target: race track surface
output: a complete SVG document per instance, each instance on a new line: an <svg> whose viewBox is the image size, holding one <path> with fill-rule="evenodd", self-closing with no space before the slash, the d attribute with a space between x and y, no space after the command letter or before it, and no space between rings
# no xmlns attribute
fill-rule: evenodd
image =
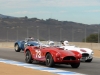
<svg viewBox="0 0 100 75"><path fill-rule="evenodd" d="M72 67L69 65L57 65L53 67L59 69L63 70L76 72L89 75L100 75L100 58L94 58L92 62L91 63L81 62L81 64L79 68L77 69L70 68ZM0 49L0 58L8 59L22 62L26 62L23 60L25 59L24 52L16 52L12 49L6 49L8 48L4 49ZM35 63L35 65L39 65L44 66L46 65L42 64Z"/></svg>

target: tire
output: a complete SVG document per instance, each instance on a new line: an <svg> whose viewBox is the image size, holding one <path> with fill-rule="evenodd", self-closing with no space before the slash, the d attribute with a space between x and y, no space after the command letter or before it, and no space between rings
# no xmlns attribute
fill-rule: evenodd
<svg viewBox="0 0 100 75"><path fill-rule="evenodd" d="M54 66L54 61L50 53L49 52L46 56L46 65L47 67L51 67Z"/></svg>
<svg viewBox="0 0 100 75"><path fill-rule="evenodd" d="M92 62L93 59L89 59L84 62Z"/></svg>
<svg viewBox="0 0 100 75"><path fill-rule="evenodd" d="M20 52L22 50L20 49L18 44L14 44L16 45L14 47L16 52Z"/></svg>
<svg viewBox="0 0 100 75"><path fill-rule="evenodd" d="M71 66L73 68L78 68L80 66L80 62L78 63L72 63Z"/></svg>
<svg viewBox="0 0 100 75"><path fill-rule="evenodd" d="M25 58L26 63L32 63L33 61L30 51L26 51Z"/></svg>

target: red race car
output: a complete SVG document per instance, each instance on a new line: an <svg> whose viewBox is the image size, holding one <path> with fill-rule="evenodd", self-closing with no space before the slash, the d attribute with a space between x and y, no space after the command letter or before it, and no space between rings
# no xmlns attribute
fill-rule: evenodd
<svg viewBox="0 0 100 75"><path fill-rule="evenodd" d="M80 58L83 56L81 54L75 51L74 52L67 50L62 49L64 48L54 47L48 47L38 46L34 45L36 46L30 45L32 46L27 46L24 51L25 55L25 61L28 63L32 63L34 61L38 61L43 62L47 65L45 66L51 67L55 65L56 64L64 64L71 65L72 68L78 68L80 65Z"/></svg>

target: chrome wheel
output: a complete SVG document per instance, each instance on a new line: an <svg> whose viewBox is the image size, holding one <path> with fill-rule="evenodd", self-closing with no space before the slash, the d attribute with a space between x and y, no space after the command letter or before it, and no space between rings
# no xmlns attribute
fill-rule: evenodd
<svg viewBox="0 0 100 75"><path fill-rule="evenodd" d="M22 50L20 49L18 44L15 44L15 48L14 46L16 52L20 52Z"/></svg>
<svg viewBox="0 0 100 75"><path fill-rule="evenodd" d="M30 51L26 51L26 55L25 60L27 63L32 63L33 61Z"/></svg>
<svg viewBox="0 0 100 75"><path fill-rule="evenodd" d="M51 54L48 53L46 56L46 66L51 67L54 65L54 61L51 55Z"/></svg>
<svg viewBox="0 0 100 75"><path fill-rule="evenodd" d="M50 56L47 56L46 63L49 64L50 64Z"/></svg>
<svg viewBox="0 0 100 75"><path fill-rule="evenodd" d="M15 50L18 50L18 45L16 45L15 48Z"/></svg>

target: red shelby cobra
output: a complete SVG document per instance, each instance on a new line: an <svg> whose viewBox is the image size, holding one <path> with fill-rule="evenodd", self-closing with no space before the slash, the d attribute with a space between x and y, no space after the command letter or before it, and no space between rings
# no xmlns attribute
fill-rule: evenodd
<svg viewBox="0 0 100 75"><path fill-rule="evenodd" d="M28 63L32 63L34 61L38 61L43 62L47 65L45 66L51 67L55 65L53 64L66 64L71 65L72 68L78 68L80 65L80 58L83 56L81 54L75 51L72 52L72 51L61 49L63 48L55 47L47 47L39 46L41 47L37 46L34 46L30 45L32 46L27 46L24 51L25 53L25 61Z"/></svg>

